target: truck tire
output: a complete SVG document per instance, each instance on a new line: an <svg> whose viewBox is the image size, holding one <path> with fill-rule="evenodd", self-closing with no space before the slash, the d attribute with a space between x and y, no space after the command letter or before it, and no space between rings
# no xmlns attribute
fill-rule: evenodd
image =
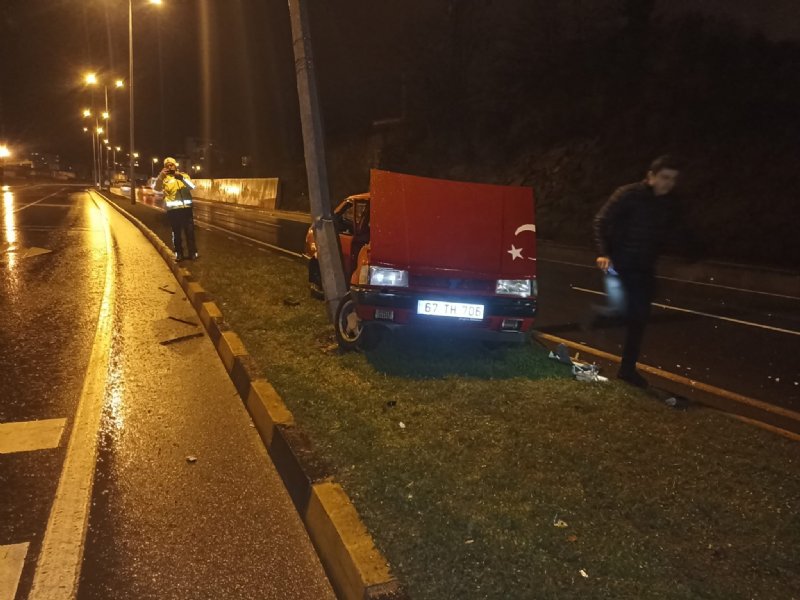
<svg viewBox="0 0 800 600"><path fill-rule="evenodd" d="M373 324L366 324L356 315L355 303L349 291L341 300L336 311L334 324L336 340L342 350L349 351L373 349L379 342L381 337L381 327Z"/></svg>

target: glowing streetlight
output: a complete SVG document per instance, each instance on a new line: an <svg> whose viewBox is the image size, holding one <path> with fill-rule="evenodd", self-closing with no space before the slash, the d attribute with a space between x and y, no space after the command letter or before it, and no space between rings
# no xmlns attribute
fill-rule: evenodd
<svg viewBox="0 0 800 600"><path fill-rule="evenodd" d="M139 153L135 152L133 154L134 159L135 158L139 158Z"/></svg>
<svg viewBox="0 0 800 600"><path fill-rule="evenodd" d="M134 107L134 70L133 25L133 0L128 0L128 25L129 59L129 74L128 78L129 84L130 118L130 146L133 150L135 146L134 131L134 116L135 112ZM135 168L136 164L135 155L130 158L131 202L134 205L136 201ZM149 3L155 5L162 5L162 0L149 0Z"/></svg>
<svg viewBox="0 0 800 600"><path fill-rule="evenodd" d="M103 111L101 116L104 120L108 120L110 117L110 113L107 111Z"/></svg>
<svg viewBox="0 0 800 600"><path fill-rule="evenodd" d="M90 131L89 130L88 127L83 127L83 131L86 132Z"/></svg>
<svg viewBox="0 0 800 600"><path fill-rule="evenodd" d="M92 114L91 110L87 108L83 110L83 117L87 118L92 116Z"/></svg>
<svg viewBox="0 0 800 600"><path fill-rule="evenodd" d="M104 131L103 127L97 127L96 132L98 135L102 135L104 132Z"/></svg>
<svg viewBox="0 0 800 600"><path fill-rule="evenodd" d="M92 72L85 74L85 80L86 84L91 85L95 85L98 81L96 73Z"/></svg>
<svg viewBox="0 0 800 600"><path fill-rule="evenodd" d="M10 149L5 145L0 145L0 186L2 186L3 191L7 191L8 188L5 185L4 177L5 163L5 159L11 155Z"/></svg>
<svg viewBox="0 0 800 600"><path fill-rule="evenodd" d="M117 79L115 82L115 87L119 89L124 87L124 81L121 79Z"/></svg>

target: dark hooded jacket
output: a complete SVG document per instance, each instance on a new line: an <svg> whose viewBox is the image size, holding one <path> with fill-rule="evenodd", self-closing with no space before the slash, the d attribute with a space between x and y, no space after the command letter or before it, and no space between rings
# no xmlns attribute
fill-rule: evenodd
<svg viewBox="0 0 800 600"><path fill-rule="evenodd" d="M597 214L594 220L594 237L597 250L600 256L608 256L617 270L653 271L659 254L670 243L679 230L685 231L679 205L671 193L657 197L647 182L639 182L618 188Z"/></svg>

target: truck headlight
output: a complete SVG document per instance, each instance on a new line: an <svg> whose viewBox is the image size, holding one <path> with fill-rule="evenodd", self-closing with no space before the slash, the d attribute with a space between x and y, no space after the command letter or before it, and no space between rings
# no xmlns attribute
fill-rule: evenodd
<svg viewBox="0 0 800 600"><path fill-rule="evenodd" d="M534 287L530 279L512 280L503 279L497 280L495 294L510 295L525 297L529 297L533 295Z"/></svg>
<svg viewBox="0 0 800 600"><path fill-rule="evenodd" d="M388 268L371 266L369 269L369 284L374 286L395 287L408 287L408 271Z"/></svg>

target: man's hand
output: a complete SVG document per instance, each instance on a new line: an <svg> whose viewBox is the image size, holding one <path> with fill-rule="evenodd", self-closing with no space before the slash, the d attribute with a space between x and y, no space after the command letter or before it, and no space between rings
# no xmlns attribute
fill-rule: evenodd
<svg viewBox="0 0 800 600"><path fill-rule="evenodd" d="M596 264L599 269L605 272L612 267L612 262L608 256L601 256L596 258Z"/></svg>

